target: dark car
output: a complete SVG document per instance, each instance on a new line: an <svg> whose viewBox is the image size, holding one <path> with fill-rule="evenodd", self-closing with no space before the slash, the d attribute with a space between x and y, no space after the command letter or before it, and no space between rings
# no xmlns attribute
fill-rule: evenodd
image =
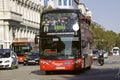
<svg viewBox="0 0 120 80"><path fill-rule="evenodd" d="M36 64L34 65L39 64L39 60L40 56L39 53L35 52L30 52L30 54L26 56L24 60L23 65Z"/></svg>

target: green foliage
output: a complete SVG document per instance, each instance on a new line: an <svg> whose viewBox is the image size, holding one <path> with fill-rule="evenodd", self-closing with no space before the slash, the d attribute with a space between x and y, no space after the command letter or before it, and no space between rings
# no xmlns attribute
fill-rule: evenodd
<svg viewBox="0 0 120 80"><path fill-rule="evenodd" d="M99 49L103 48L102 49L108 50L107 51L111 50L111 48L115 46L120 47L120 34L118 34L112 31L113 30L109 31L105 31L105 30L102 26L95 23L93 24L91 24L92 32L93 30L94 43L94 47Z"/></svg>

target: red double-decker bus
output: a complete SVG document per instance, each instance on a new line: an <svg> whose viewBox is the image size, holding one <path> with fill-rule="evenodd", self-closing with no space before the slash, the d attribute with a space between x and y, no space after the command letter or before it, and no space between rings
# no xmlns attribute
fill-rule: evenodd
<svg viewBox="0 0 120 80"><path fill-rule="evenodd" d="M47 74L51 72L52 71L66 71L83 70L87 68L89 68L90 70L92 63L92 52L93 36L92 32L90 28L90 19L88 19L77 9L55 9L51 10L43 11L43 13L41 15L40 31L39 38L40 63L40 70L47 72L45 73Z"/></svg>

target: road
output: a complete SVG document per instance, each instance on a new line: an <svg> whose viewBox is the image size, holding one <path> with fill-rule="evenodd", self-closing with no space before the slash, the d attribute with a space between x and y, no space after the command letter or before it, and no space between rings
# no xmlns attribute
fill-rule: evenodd
<svg viewBox="0 0 120 80"><path fill-rule="evenodd" d="M91 69L86 71L83 73L73 74L75 73L69 74L71 73L64 73L66 74L60 73L58 75L58 73L50 75L45 75L45 73L44 72L39 70L39 66L33 65L28 66L24 66L21 64L20 64L18 69L10 70L1 69L0 72L0 80L120 80L120 57L118 57L112 56L105 60L105 65L101 66L95 61L94 62Z"/></svg>

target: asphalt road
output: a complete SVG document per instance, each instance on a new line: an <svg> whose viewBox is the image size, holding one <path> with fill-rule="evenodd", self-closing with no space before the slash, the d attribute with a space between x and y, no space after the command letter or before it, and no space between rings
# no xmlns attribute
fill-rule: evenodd
<svg viewBox="0 0 120 80"><path fill-rule="evenodd" d="M101 66L96 62L98 61L94 61L94 62L91 69L86 71L82 73L68 73L70 72L66 73L55 73L51 75L45 75L45 74L42 70L41 72L38 65L22 66L24 65L20 64L18 69L11 70L1 69L0 72L0 80L120 80L120 57L112 56L105 60L105 64L102 66Z"/></svg>

